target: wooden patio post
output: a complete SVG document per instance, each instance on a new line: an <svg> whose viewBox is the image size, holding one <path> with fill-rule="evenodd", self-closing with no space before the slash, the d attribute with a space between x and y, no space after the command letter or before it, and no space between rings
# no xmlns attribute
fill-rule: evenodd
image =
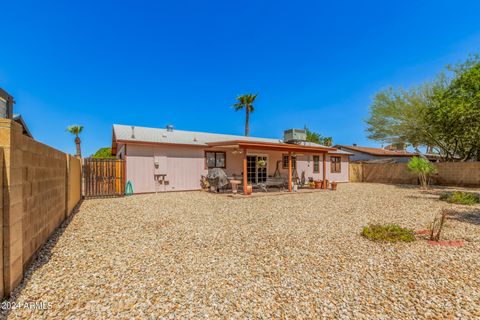
<svg viewBox="0 0 480 320"><path fill-rule="evenodd" d="M245 147L243 150L244 155L243 160L243 191L244 195L247 195L247 150Z"/></svg>
<svg viewBox="0 0 480 320"><path fill-rule="evenodd" d="M328 154L324 153L323 154L323 189L326 189L327 188L326 181L326 155Z"/></svg>
<svg viewBox="0 0 480 320"><path fill-rule="evenodd" d="M292 192L292 160L291 151L289 151L288 154L288 188L289 192Z"/></svg>

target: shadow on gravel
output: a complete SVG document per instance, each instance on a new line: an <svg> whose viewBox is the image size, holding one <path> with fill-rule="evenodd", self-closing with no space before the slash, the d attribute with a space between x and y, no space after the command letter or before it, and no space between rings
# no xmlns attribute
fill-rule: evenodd
<svg viewBox="0 0 480 320"><path fill-rule="evenodd" d="M32 259L30 265L26 268L23 279L17 287L13 290L9 297L1 301L7 303L13 303L17 302L17 298L28 283L35 271L47 263L48 263L52 255L52 250L56 245L58 241L65 231L66 229L78 212L83 202L82 198L73 210L69 217L57 228L38 251ZM0 319L7 319L10 312L10 310L0 309ZM45 302L50 302L55 303L52 301L42 301ZM41 301L30 301L33 302L43 302Z"/></svg>
<svg viewBox="0 0 480 320"><path fill-rule="evenodd" d="M480 209L474 209L474 210L462 212L459 212L453 215L449 215L449 219L456 220L462 222L470 223L476 225L480 225Z"/></svg>

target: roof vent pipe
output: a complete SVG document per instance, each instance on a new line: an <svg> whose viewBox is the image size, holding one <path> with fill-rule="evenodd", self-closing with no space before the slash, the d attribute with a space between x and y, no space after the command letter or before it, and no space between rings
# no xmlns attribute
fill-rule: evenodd
<svg viewBox="0 0 480 320"><path fill-rule="evenodd" d="M167 131L169 132L173 132L174 128L173 125L170 124L166 126Z"/></svg>
<svg viewBox="0 0 480 320"><path fill-rule="evenodd" d="M131 126L132 132L131 138L134 139L135 139L135 135L134 131L135 127L133 126Z"/></svg>

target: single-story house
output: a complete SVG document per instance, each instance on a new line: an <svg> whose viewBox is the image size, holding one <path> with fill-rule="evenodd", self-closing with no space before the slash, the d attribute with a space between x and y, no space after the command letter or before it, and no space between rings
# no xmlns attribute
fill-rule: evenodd
<svg viewBox="0 0 480 320"><path fill-rule="evenodd" d="M350 157L350 162L382 162L403 163L408 162L411 158L415 156L419 156L419 154L409 152L404 149L397 150L389 147L383 148L366 147L358 146L355 144L351 146L345 145L335 145L335 148L346 151L352 154Z"/></svg>
<svg viewBox="0 0 480 320"><path fill-rule="evenodd" d="M134 193L145 193L161 191L194 190L201 189L201 177L207 174L209 168L222 168L227 175L243 181L243 185L260 183L273 176L289 177L289 190L292 188L291 178L296 176L321 180L326 179L337 182L349 182L349 153L338 149L304 141L295 141L295 143L287 143L282 140L200 132L177 130L170 126L164 129L114 124L112 136L112 154L126 161L126 179L132 183Z"/></svg>

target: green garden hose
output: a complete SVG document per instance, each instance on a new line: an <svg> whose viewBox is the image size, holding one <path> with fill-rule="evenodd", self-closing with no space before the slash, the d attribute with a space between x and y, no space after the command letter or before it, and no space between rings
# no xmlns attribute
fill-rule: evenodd
<svg viewBox="0 0 480 320"><path fill-rule="evenodd" d="M133 194L133 187L131 181L129 181L131 180L127 181L125 189L125 195L128 196Z"/></svg>

